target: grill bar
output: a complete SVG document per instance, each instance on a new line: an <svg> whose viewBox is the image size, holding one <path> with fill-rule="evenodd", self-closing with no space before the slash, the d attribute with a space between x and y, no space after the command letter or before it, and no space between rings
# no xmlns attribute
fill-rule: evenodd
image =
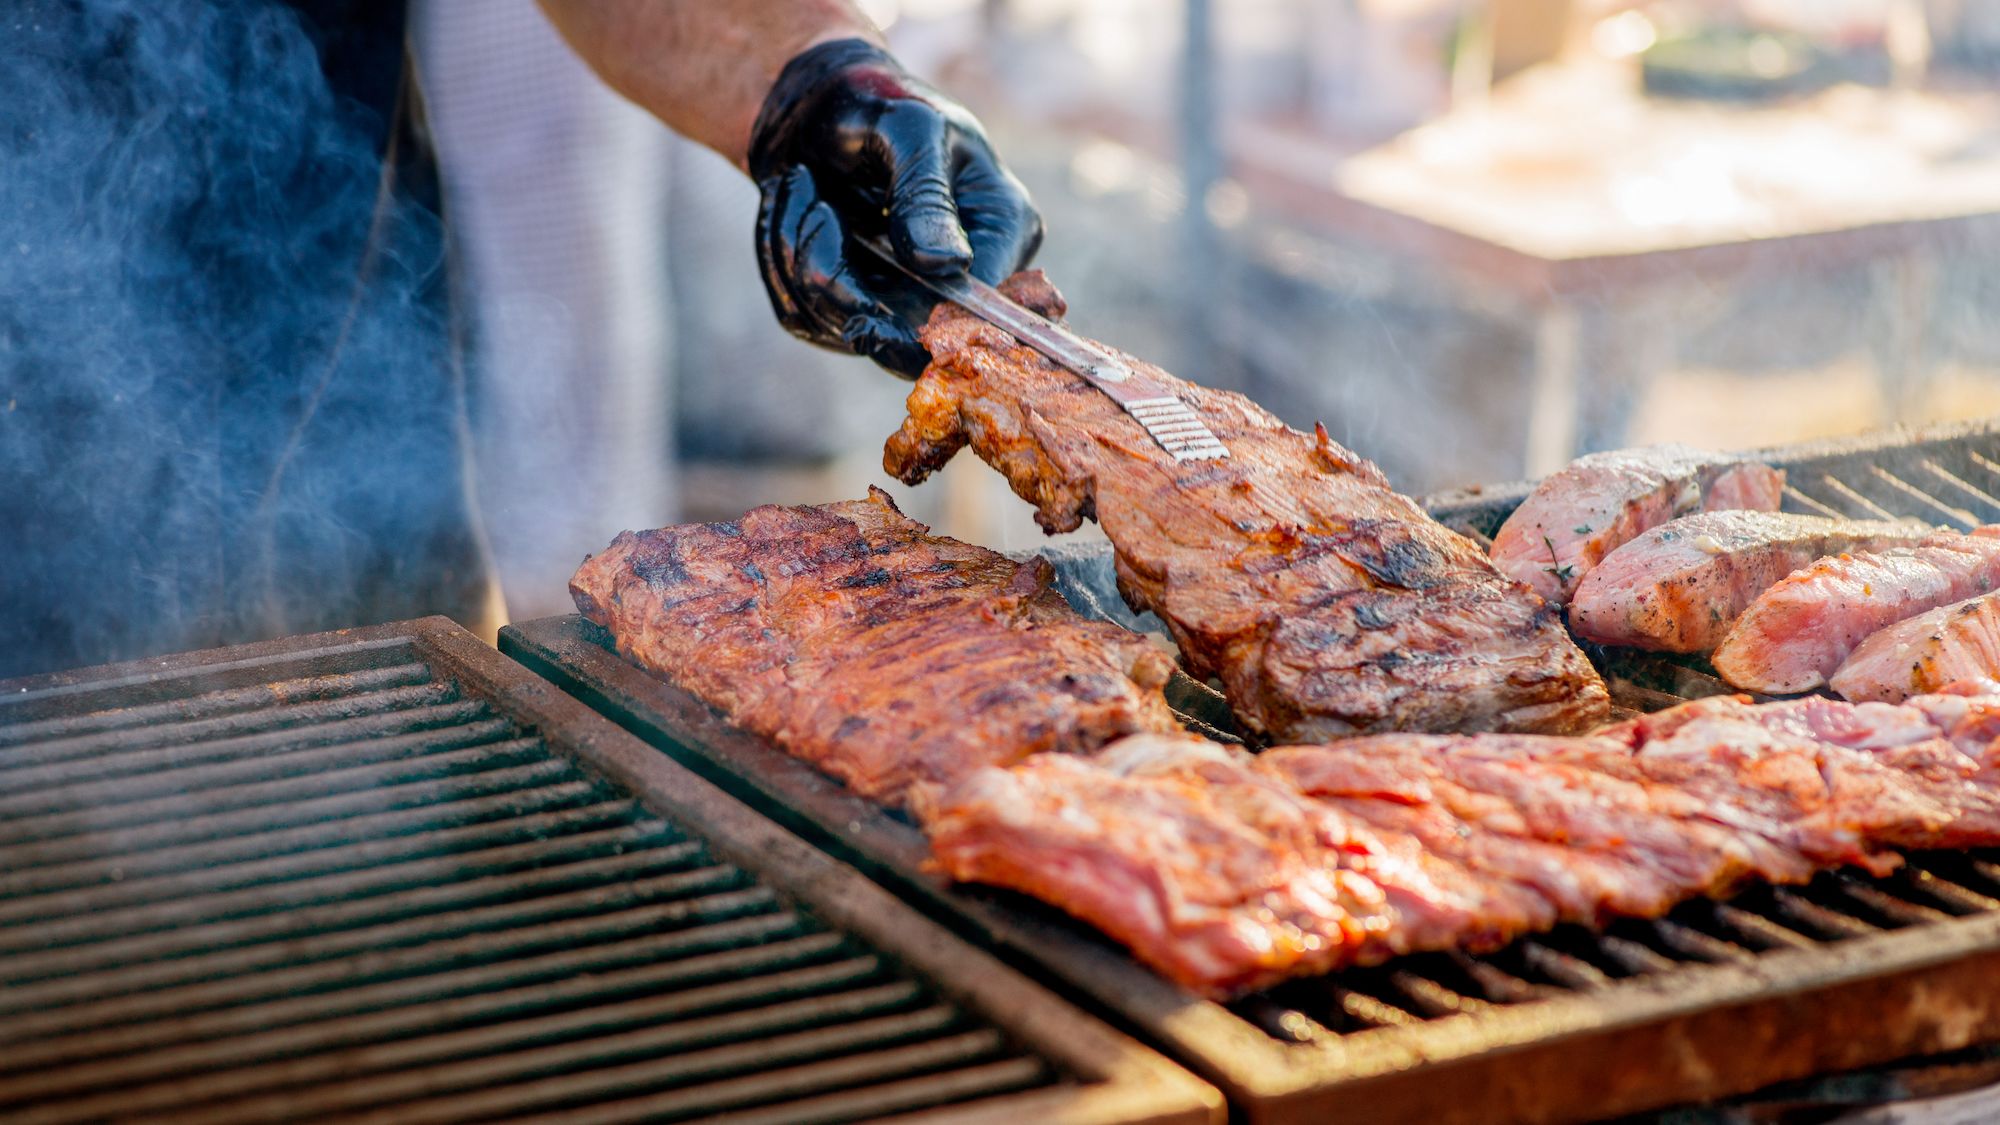
<svg viewBox="0 0 2000 1125"><path fill-rule="evenodd" d="M1030 1088L1046 1081L1046 1071L1033 1059L1010 1059L973 1067L956 1069L915 1079L784 1103L754 1111L718 1115L710 1119L718 1125L802 1125L853 1119L865 1107L875 1107L874 1113L899 1113L971 1098ZM559 1120L615 1123L659 1120L655 1103L643 1098L634 1102L604 1106L581 1116L565 1116ZM1022 1120L1036 1120L1035 1116L1024 1112ZM557 1119L537 1118L529 1120L548 1121Z"/></svg>
<svg viewBox="0 0 2000 1125"><path fill-rule="evenodd" d="M123 936L202 925L207 920L270 916L284 910L285 927L312 930L341 928L324 922L330 908L348 912L343 900L361 900L379 910L431 911L430 902L410 902L420 890L434 901L444 896L435 888L444 883L463 902L503 894L537 894L546 886L596 882L676 871L705 858L699 843L676 842L658 821L557 839L506 845L481 851L375 866L366 869L216 893L190 895L94 913L70 913L62 903L39 904L52 908L37 924L0 929L0 974L10 973L10 955L119 939ZM198 932L170 943L175 950L212 948ZM468 883L464 876L480 870L497 873ZM124 961L128 952L106 948L105 957ZM157 948L160 939L126 938ZM140 961L156 954L140 952L129 956ZM409 896L387 895L383 892L410 892ZM510 873L538 867L522 876Z"/></svg>
<svg viewBox="0 0 2000 1125"><path fill-rule="evenodd" d="M630 800L614 800L572 809L474 821L425 832L398 832L399 827L422 824L446 806L247 837L156 851L112 865L99 860L28 870L0 880L0 927L43 917L65 918L90 911L109 910L134 903L170 900L184 896L475 851L629 825L641 812ZM508 801L497 812L519 807ZM326 829L348 828L346 835Z"/></svg>
<svg viewBox="0 0 2000 1125"><path fill-rule="evenodd" d="M26 1070L178 1044L224 1038L245 1048L238 1060L255 1061L259 1052L281 1050L286 1045L326 1047L416 1033L471 1021L631 994L620 990L674 987L803 964L846 948L840 935L806 931L802 920L789 912L751 916L708 926L599 944L587 951L557 951L468 968L443 968L433 973L284 997L251 1007L226 1007L195 1014L125 1022L114 1028L45 1037L11 1048L0 1062L0 1072Z"/></svg>
<svg viewBox="0 0 2000 1125"><path fill-rule="evenodd" d="M833 1029L804 1033L693 1053L669 1076L636 1067L607 1068L590 1076L591 1087L637 1093L667 1077L685 1080L715 1076L717 1080L656 1095L646 1100L646 1117L656 1120L711 1114L743 1104L834 1090L874 1078L953 1065L988 1062L1005 1048L999 1033L982 1029L945 1038L929 1038L953 1023L949 1010L935 1007ZM580 1079L563 1076L482 1093L480 1097L456 1097L399 1105L394 1120L418 1123L456 1120L468 1112L476 1117L565 1106L585 1087ZM772 1062L802 1064L733 1080L724 1077ZM867 1048L863 1052L812 1064L804 1060ZM586 1119L565 1109L566 1120Z"/></svg>
<svg viewBox="0 0 2000 1125"><path fill-rule="evenodd" d="M258 646L244 646L240 657L229 650L192 654L185 658L82 671L14 685L0 699L0 724L10 725L102 714L166 702L178 702L236 688L268 688L280 682L314 677L361 674L397 665L426 662L409 637L386 637L349 644L337 641L291 651L257 652Z"/></svg>
<svg viewBox="0 0 2000 1125"><path fill-rule="evenodd" d="M794 914L775 914L603 945L588 954L560 951L501 963L282 998L252 1009L237 1007L125 1024L115 1029L41 1038L11 1050L0 1072L29 1071L156 1048L141 1058L110 1063L132 1074L170 1071L186 1061L242 1061L438 1031L479 1022L757 973L779 973L851 952L840 935L808 931ZM20 1098L22 1091L61 1088L82 1080L47 1072L0 1080L0 1099Z"/></svg>
<svg viewBox="0 0 2000 1125"><path fill-rule="evenodd" d="M528 930L542 935L554 932L540 923L630 915L625 924L653 926L737 908L744 895L768 900L754 891L740 891L741 875L726 865L638 878L653 865L645 858L574 864L519 888L512 879L487 879L399 896L386 905L367 901L222 923L89 946L0 959L0 979L16 983L0 995L0 1012L28 1010L173 983L237 977L247 970L422 944L463 935ZM552 889L561 891L517 902L512 897ZM458 907L499 898L491 905Z"/></svg>
<svg viewBox="0 0 2000 1125"><path fill-rule="evenodd" d="M1629 975L1637 975L1671 971L1676 965L1676 960L1664 955L1645 943L1614 935L1605 935L1602 939L1602 947L1605 954L1617 961L1622 969Z"/></svg>
<svg viewBox="0 0 2000 1125"><path fill-rule="evenodd" d="M19 872L40 867L93 862L111 854L120 857L108 870L123 872L128 864L143 863L154 850L214 843L219 846L261 842L266 835L289 831L330 833L348 828L347 818L400 813L419 819L428 811L449 804L471 818L483 819L510 805L538 811L601 799L610 793L595 781L580 777L563 762L548 760L510 768L237 809L135 825L128 827L78 825L79 831L57 838L23 841L13 847L0 847L0 869Z"/></svg>
<svg viewBox="0 0 2000 1125"><path fill-rule="evenodd" d="M229 811L277 809L287 802L308 800L323 794L347 792L378 793L406 783L491 768L496 764L536 767L560 766L542 753L542 747L533 738L513 738L493 746L486 745L509 732L498 721L451 732L428 732L380 740L361 756L380 759L367 765L341 766L343 747L335 747L319 760L328 767L310 775L192 790L123 802L116 801L0 821L0 846L33 845L38 851L45 842L72 835L171 820L191 820Z"/></svg>
<svg viewBox="0 0 2000 1125"><path fill-rule="evenodd" d="M1846 511L1825 503L1799 490L1796 484L1788 483L1784 488L1783 494L1786 501L1809 514L1824 516L1830 518L1850 518Z"/></svg>
<svg viewBox="0 0 2000 1125"><path fill-rule="evenodd" d="M1969 504L1971 511L1982 524L2000 519L2000 499L1928 457L1919 464L1926 476L1944 486L1944 494L1962 504Z"/></svg>
<svg viewBox="0 0 2000 1125"><path fill-rule="evenodd" d="M552 1059L475 1059L451 1069L437 1068L407 1073L396 1080L369 1080L318 1085L196 1108L180 1117L184 1122L223 1123L281 1120L293 1115L340 1115L343 1119L406 1122L489 1120L592 1098L603 1100L632 1094L642 1084L664 1084L727 1070L757 1070L846 1043L856 1049L888 1044L937 1031L950 1023L950 1009L937 1006L912 1013L703 1051L687 1051L656 1062L599 1065L573 1073L559 1073L574 1065L616 1059L620 1049L639 1051L646 1046L636 1037L607 1037L590 1047L602 1055L560 1054ZM686 1030L671 1025L657 1030L660 1047L680 1045ZM535 1073L535 1063L559 1072L499 1086L494 1083ZM88 1118L50 1117L50 1122ZM372 1116L367 1110L393 1106Z"/></svg>
<svg viewBox="0 0 2000 1125"><path fill-rule="evenodd" d="M242 715L260 729L274 725L273 715L284 715L301 724L396 707L408 700L441 702L453 692L450 684L434 682L431 671L425 664L410 662L345 674L299 678L205 693L188 699L69 715L0 727L0 747L12 747L61 739L74 739L97 732L146 728L148 741L160 745L230 729L223 725L199 728L195 721ZM324 701L330 706L307 707Z"/></svg>
<svg viewBox="0 0 2000 1125"><path fill-rule="evenodd" d="M774 1095L790 1098L805 1097L903 1073L952 1068L940 1084L967 1073L967 1068L1001 1078L995 1071L1004 1068L1008 1086L1023 1086L1043 1077L1037 1064L1027 1058L984 1063L1002 1052L1003 1046L996 1032L969 1032L952 1038L777 1071L763 1082L739 1078L647 1099L644 1104L647 1120L682 1119L759 1101ZM765 1111L783 1121L791 1112L782 1104ZM903 1098L916 1093L915 1082L905 1082ZM874 1090L862 1092L871 1099L881 1096Z"/></svg>
<svg viewBox="0 0 2000 1125"><path fill-rule="evenodd" d="M338 698L185 722L163 721L143 725L143 743L135 743L133 728L123 727L43 741L23 741L9 748L3 777L12 785L40 782L36 770L47 771L47 784L77 777L110 776L192 760L179 756L197 754L219 760L272 745L314 745L344 738L367 737L379 732L433 729L492 715L479 701L456 700L450 684L430 683L396 688L366 696ZM254 740L259 735L273 736L266 744Z"/></svg>
<svg viewBox="0 0 2000 1125"><path fill-rule="evenodd" d="M197 761L174 750L145 752L0 773L0 783L9 786L0 799L0 820L139 801L152 796L180 795L191 788L215 789L397 759L502 740L514 733L510 725L477 703L459 703L314 727L306 727L204 746ZM532 740L512 739L525 750L533 751Z"/></svg>
<svg viewBox="0 0 2000 1125"><path fill-rule="evenodd" d="M1216 1094L938 932L850 873L774 830L440 620L434 620L5 685L0 691L0 1087L0 1116L9 1121L358 1119L453 1121L533 1110L570 1115L635 1100L784 1116L790 1102L814 1120L860 1119L914 1107L962 1107L975 1119L1006 1119L1022 1097L1082 1122L1215 1122Z"/></svg>
<svg viewBox="0 0 2000 1125"><path fill-rule="evenodd" d="M1870 471L1873 478L1890 487L1899 495L1886 498L1892 506L1908 510L1913 503L1914 510L1934 513L1931 517L1966 530L1977 526L1983 521L1963 508L1949 504L1880 466L1871 466Z"/></svg>
<svg viewBox="0 0 2000 1125"><path fill-rule="evenodd" d="M591 1051L613 1056L641 1055L702 1044L748 1040L765 1033L856 1017L902 1006L921 998L917 984L907 981L815 996L880 966L870 958L834 967L840 971L814 970L495 1025L432 1035L413 1043L388 1042L253 1068L215 1070L203 1081L170 1080L159 1084L131 1086L133 1067L99 1066L92 1072L108 1091L49 1107L46 1120L90 1120L163 1110L192 1101L218 1100L264 1089L324 1083L338 1086L324 1098L323 1109L342 1110L394 1101L407 1094L429 1095L459 1082L468 1087L590 1060L572 1045L589 1038ZM762 996L768 986L769 996L804 999L699 1019L688 1017ZM212 1068L243 1062L242 1057L211 1052L189 1060ZM92 1090L79 1069L65 1084L70 1089ZM414 1064L442 1064L419 1070L408 1070Z"/></svg>
<svg viewBox="0 0 2000 1125"><path fill-rule="evenodd" d="M249 1002L270 1002L314 990L451 970L499 960L559 951L572 943L602 947L671 926L686 926L688 942L739 940L741 931L706 928L756 914L777 912L771 893L754 887L679 903L669 903L517 930L503 930L429 942L414 948L352 953L342 958L289 966L278 956L266 956L268 972L225 978L204 977L236 967L241 959L216 958L191 971L134 970L101 986L55 982L44 1010L29 1009L9 1016L0 1028L0 1041L30 1040L60 1031L73 1031ZM772 925L792 921L782 914ZM592 955L580 955L577 959L588 964ZM445 982L432 981L429 987L444 987Z"/></svg>
<svg viewBox="0 0 2000 1125"><path fill-rule="evenodd" d="M1891 894L1885 887L1867 882L1849 872L1836 873L1839 893L1846 902L1858 905L1862 909L1854 913L1868 912L1886 921L1886 928L1936 923L1949 920L1953 915L1915 900L1915 896Z"/></svg>
<svg viewBox="0 0 2000 1125"><path fill-rule="evenodd" d="M1902 882L1913 889L1948 908L1955 914L1968 914L2000 910L2000 901L1913 865L1902 874Z"/></svg>

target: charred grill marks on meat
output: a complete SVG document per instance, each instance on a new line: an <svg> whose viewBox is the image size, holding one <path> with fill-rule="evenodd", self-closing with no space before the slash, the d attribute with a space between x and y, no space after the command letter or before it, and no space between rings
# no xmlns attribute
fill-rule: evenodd
<svg viewBox="0 0 2000 1125"><path fill-rule="evenodd" d="M580 612L611 631L620 653L710 704L734 722L843 781L856 792L891 806L920 804L927 794L978 766L1004 764L1036 752L1084 752L1127 733L1180 729L1161 694L1172 660L1135 633L1078 617L1052 586L1053 571L1042 559L1020 564L985 549L930 534L875 490L868 499L818 507L759 507L736 521L623 534L579 569L570 585Z"/></svg>

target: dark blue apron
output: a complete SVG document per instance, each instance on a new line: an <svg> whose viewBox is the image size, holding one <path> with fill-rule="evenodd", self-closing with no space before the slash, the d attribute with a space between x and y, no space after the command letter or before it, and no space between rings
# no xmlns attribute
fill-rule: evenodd
<svg viewBox="0 0 2000 1125"><path fill-rule="evenodd" d="M467 619L480 609L488 581L466 477L462 372L455 365L440 208L403 60L403 14L399 4L256 0L14 0L0 7L0 677L264 637L439 612Z"/></svg>

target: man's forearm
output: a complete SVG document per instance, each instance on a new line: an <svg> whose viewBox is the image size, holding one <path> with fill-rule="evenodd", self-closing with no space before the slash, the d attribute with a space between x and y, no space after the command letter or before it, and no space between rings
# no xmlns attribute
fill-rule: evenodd
<svg viewBox="0 0 2000 1125"><path fill-rule="evenodd" d="M785 63L811 45L854 36L880 42L879 32L850 0L540 0L543 8L571 46L614 88L683 135L711 147L740 167L745 165L752 124L764 98Z"/></svg>

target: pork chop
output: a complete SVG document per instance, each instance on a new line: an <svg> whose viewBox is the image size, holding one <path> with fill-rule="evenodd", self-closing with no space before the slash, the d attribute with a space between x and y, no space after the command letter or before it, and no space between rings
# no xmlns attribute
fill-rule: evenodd
<svg viewBox="0 0 2000 1125"><path fill-rule="evenodd" d="M1776 511L1782 499L1785 472L1738 456L1670 444L1589 454L1542 480L1495 533L1490 556L1502 572L1530 586L1551 603L1566 604L1578 584L1609 552L1654 526L1693 512L1738 509Z"/></svg>
<svg viewBox="0 0 2000 1125"><path fill-rule="evenodd" d="M1935 529L1914 523L1840 520L1786 513L1721 511L1685 516L1651 529L1612 552L1579 583L1570 610L1570 623L1579 636L1598 643L1680 653L1704 653L1713 650L1741 614L1758 596L1790 574L1827 555L1917 545L1933 534Z"/></svg>
<svg viewBox="0 0 2000 1125"><path fill-rule="evenodd" d="M1716 670L1733 686L1769 694L1799 693L1821 687L1867 637L1906 619L2000 587L2000 537L1942 533L1917 546L1841 554L1822 559L1789 576L1758 596L1735 623L1711 657ZM1911 693L1929 690L1950 681L1926 680ZM1989 664L1982 675L1998 670Z"/></svg>
<svg viewBox="0 0 2000 1125"><path fill-rule="evenodd" d="M1863 641L1829 678L1830 686L1845 699L1899 702L1913 695L1935 692L1961 680L1990 679L2000 675L2000 592L1988 592L1925 612L1881 629Z"/></svg>

